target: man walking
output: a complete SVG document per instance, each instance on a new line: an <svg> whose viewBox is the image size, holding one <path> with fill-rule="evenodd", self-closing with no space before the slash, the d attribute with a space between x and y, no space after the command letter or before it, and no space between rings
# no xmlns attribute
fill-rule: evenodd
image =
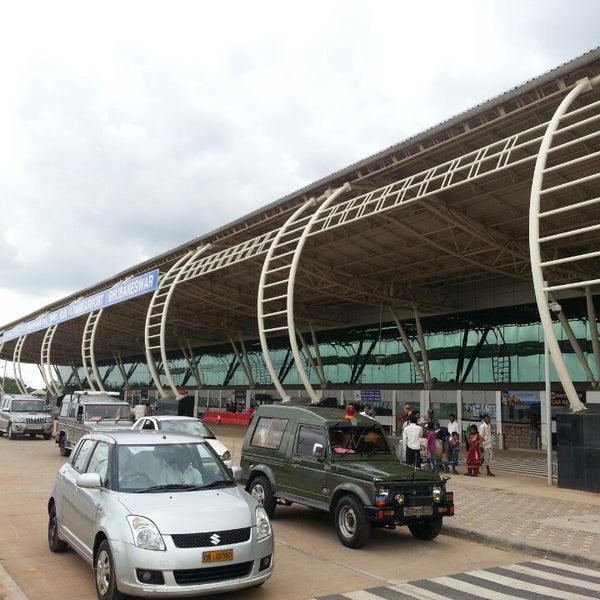
<svg viewBox="0 0 600 600"><path fill-rule="evenodd" d="M495 476L491 471L491 465L493 458L493 453L491 431L490 418L488 414L483 415L483 421L480 425L479 429L479 433L483 440L483 453L484 463L486 467L488 476Z"/></svg>

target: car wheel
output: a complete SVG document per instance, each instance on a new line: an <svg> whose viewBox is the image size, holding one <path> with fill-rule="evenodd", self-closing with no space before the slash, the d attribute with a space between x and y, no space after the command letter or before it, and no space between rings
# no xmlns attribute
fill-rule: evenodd
<svg viewBox="0 0 600 600"><path fill-rule="evenodd" d="M50 440L51 438L51 434L47 433L49 434L43 434L44 441L45 440Z"/></svg>
<svg viewBox="0 0 600 600"><path fill-rule="evenodd" d="M35 439L36 438L36 434L33 433L29 434L29 435L31 439Z"/></svg>
<svg viewBox="0 0 600 600"><path fill-rule="evenodd" d="M69 544L59 538L58 531L58 525L55 505L51 507L49 515L48 528L47 534L49 547L52 552L57 553L64 552Z"/></svg>
<svg viewBox="0 0 600 600"><path fill-rule="evenodd" d="M7 430L7 436L9 440L14 440L16 436L12 427L12 424L9 424Z"/></svg>
<svg viewBox="0 0 600 600"><path fill-rule="evenodd" d="M338 501L335 511L335 523L338 536L342 544L350 548L359 548L365 545L370 539L372 526L368 520L364 509L358 499L350 495L346 495Z"/></svg>
<svg viewBox="0 0 600 600"><path fill-rule="evenodd" d="M70 455L70 451L66 446L66 440L64 435L63 434L60 438L59 443L59 449L60 455L64 457L68 457Z"/></svg>
<svg viewBox="0 0 600 600"><path fill-rule="evenodd" d="M262 475L255 478L252 482L249 489L250 494L262 505L270 519L273 515L276 507L276 500L273 494L271 485L269 479L265 476Z"/></svg>
<svg viewBox="0 0 600 600"><path fill-rule="evenodd" d="M417 523L408 525L409 530L414 537L420 540L431 540L438 536L442 528L442 516L437 518L431 519Z"/></svg>
<svg viewBox="0 0 600 600"><path fill-rule="evenodd" d="M97 594L99 600L123 600L127 597L118 591L114 566L114 562L108 541L104 540L100 544L97 551L94 563L94 568L95 582Z"/></svg>

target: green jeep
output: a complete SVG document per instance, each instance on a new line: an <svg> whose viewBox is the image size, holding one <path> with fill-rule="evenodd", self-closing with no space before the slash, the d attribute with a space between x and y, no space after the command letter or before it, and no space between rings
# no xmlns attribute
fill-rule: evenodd
<svg viewBox="0 0 600 600"><path fill-rule="evenodd" d="M369 541L372 527L394 528L399 525L406 525L414 537L423 540L432 540L441 532L443 517L454 515L453 493L446 490L445 479L430 471L411 467L399 462L377 420L359 415L347 415L343 410L310 406L270 405L259 407L250 424L242 447L241 464L245 489L263 504L269 516L273 516L277 504L290 505L295 502L334 515L338 537L345 546L359 549Z"/></svg>

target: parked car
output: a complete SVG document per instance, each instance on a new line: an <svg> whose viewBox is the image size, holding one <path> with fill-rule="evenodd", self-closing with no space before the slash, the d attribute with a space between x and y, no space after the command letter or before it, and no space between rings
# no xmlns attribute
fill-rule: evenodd
<svg viewBox="0 0 600 600"><path fill-rule="evenodd" d="M227 447L219 440L208 426L199 419L192 417L168 415L143 416L134 422L132 430L155 430L184 433L204 437L228 467L232 467L232 460L231 453Z"/></svg>
<svg viewBox="0 0 600 600"><path fill-rule="evenodd" d="M272 575L274 542L270 522L264 508L236 483L242 475L240 466L227 469L206 440L169 432L153 433L127 430L123 431L97 431L82 437L70 458L59 470L48 504L48 542L51 552L63 552L69 545L92 566L98 598L102 600L120 600L126 595L149 597L185 597L219 593L260 585Z"/></svg>
<svg viewBox="0 0 600 600"><path fill-rule="evenodd" d="M129 404L120 398L118 393L88 390L74 392L63 397L57 419L55 441L58 445L61 456L68 456L83 435L97 430L118 429L131 429L131 409Z"/></svg>
<svg viewBox="0 0 600 600"><path fill-rule="evenodd" d="M250 424L241 450L241 465L246 488L265 508L271 518L278 504L288 505L298 503L333 515L339 541L347 547L360 548L369 541L373 527L394 528L405 524L416 539L431 540L441 532L443 518L454 515L453 493L446 490L445 480L435 473L403 464L397 459L380 424L374 419L337 409L308 406L264 405L259 407Z"/></svg>
<svg viewBox="0 0 600 600"><path fill-rule="evenodd" d="M53 426L53 419L44 399L32 395L22 394L5 394L0 401L0 437L6 433L8 438L12 440L19 435L28 435L33 438L40 434L46 440L51 438Z"/></svg>

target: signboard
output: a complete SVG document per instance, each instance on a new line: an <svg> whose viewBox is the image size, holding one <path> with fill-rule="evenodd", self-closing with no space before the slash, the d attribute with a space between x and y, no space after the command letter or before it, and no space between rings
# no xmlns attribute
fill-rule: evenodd
<svg viewBox="0 0 600 600"><path fill-rule="evenodd" d="M381 394L381 390L363 390L355 395L355 401L358 401L364 404L369 404L378 403L382 401Z"/></svg>
<svg viewBox="0 0 600 600"><path fill-rule="evenodd" d="M136 297L156 290L159 278L159 269L154 270L122 282L105 291L78 300L53 312L47 313L32 321L20 324L4 333L2 341L8 341L40 330L47 329L52 326Z"/></svg>

